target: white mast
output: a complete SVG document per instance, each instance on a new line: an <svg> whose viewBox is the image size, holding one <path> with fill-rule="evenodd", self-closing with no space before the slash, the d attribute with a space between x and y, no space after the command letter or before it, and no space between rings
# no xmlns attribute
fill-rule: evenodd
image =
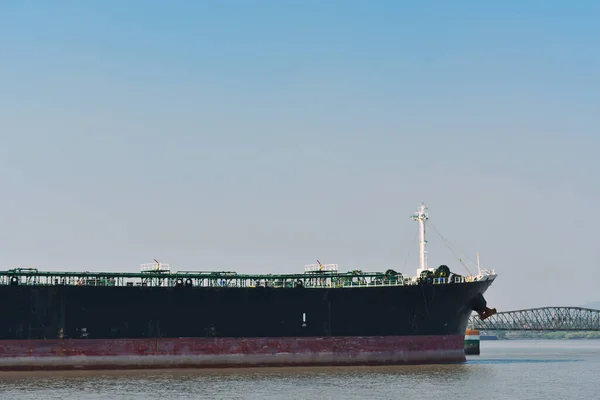
<svg viewBox="0 0 600 400"><path fill-rule="evenodd" d="M428 208L422 203L417 212L411 216L411 220L412 219L419 222L419 233L420 263L419 268L417 271L417 277L419 277L422 271L427 270L427 255L426 246L427 242L426 237L425 222L428 218L428 214L424 211Z"/></svg>

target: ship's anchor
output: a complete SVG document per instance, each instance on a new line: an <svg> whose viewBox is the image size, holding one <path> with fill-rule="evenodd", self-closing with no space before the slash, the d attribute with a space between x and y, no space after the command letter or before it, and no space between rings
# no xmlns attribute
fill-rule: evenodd
<svg viewBox="0 0 600 400"><path fill-rule="evenodd" d="M491 309L487 306L487 302L481 293L477 294L471 301L471 306L472 310L477 312L481 320L484 320L497 313L497 311L495 308Z"/></svg>
<svg viewBox="0 0 600 400"><path fill-rule="evenodd" d="M478 314L481 320L484 320L497 313L497 312L496 308L491 309L487 307L486 306L484 311L477 311Z"/></svg>

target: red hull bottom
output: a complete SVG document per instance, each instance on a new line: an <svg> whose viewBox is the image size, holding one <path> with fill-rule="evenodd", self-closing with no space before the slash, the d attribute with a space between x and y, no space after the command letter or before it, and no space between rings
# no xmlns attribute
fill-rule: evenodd
<svg viewBox="0 0 600 400"><path fill-rule="evenodd" d="M94 339L38 340L0 340L0 370L57 370L80 369L135 369L158 368L210 368L284 366L384 365L460 363L465 361L464 336L460 335L432 336L338 337L266 338L189 338L167 339Z"/></svg>

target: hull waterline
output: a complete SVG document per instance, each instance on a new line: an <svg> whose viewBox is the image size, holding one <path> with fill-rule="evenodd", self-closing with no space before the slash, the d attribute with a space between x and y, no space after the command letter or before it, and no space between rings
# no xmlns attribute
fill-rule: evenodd
<svg viewBox="0 0 600 400"><path fill-rule="evenodd" d="M0 370L60 370L83 369L216 368L306 366L366 365L395 365L460 363L465 361L463 335L372 337L318 337L284 338L220 339L164 339L90 340L78 339L56 340L13 340L0 342Z"/></svg>

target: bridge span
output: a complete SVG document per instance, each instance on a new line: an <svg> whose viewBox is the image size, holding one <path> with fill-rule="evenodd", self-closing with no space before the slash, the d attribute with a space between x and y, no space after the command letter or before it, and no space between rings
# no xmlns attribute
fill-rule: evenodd
<svg viewBox="0 0 600 400"><path fill-rule="evenodd" d="M482 321L477 314L472 315L469 321L469 328L474 329L488 331L600 331L600 310L577 307L544 307L521 310L499 312Z"/></svg>

